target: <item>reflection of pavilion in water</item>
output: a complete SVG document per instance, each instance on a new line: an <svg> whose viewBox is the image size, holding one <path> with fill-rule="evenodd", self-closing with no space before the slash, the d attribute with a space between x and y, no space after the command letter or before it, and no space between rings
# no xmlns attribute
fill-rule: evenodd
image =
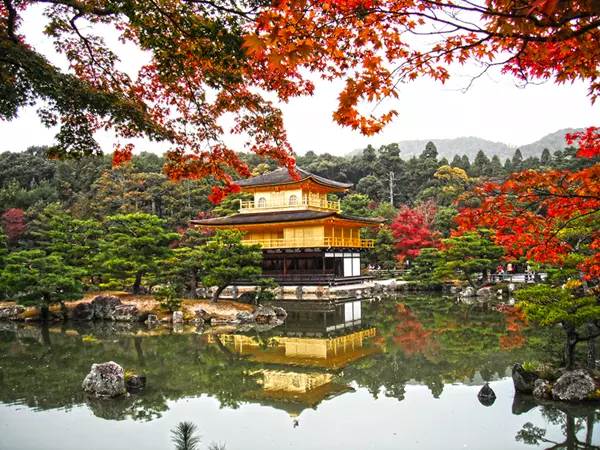
<svg viewBox="0 0 600 450"><path fill-rule="evenodd" d="M253 392L251 397L285 410L294 416L307 407L314 408L322 401L353 389L347 385L336 383L336 376L344 367L366 356L377 353L377 349L368 345L368 340L375 336L376 329L363 325L361 321L361 301L348 301L339 303L317 302L311 305L304 302L292 303L286 302L285 307L289 314L285 324L272 330L272 334L260 338L241 334L219 335L221 342L231 351L266 365L261 370L263 391Z"/></svg>

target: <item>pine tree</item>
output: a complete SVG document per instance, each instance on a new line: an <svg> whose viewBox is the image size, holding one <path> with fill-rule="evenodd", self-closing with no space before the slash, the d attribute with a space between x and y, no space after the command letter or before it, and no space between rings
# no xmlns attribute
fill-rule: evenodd
<svg viewBox="0 0 600 450"><path fill-rule="evenodd" d="M242 240L242 233L236 230L218 230L215 236L204 246L200 250L205 275L202 279L202 283L206 286L217 286L211 299L213 303L217 302L224 289L234 281L238 280L253 281L261 274L262 250L260 245L243 245Z"/></svg>
<svg viewBox="0 0 600 450"><path fill-rule="evenodd" d="M521 152L520 149L516 149L511 162L512 164L512 171L517 172L518 172L522 171L523 161L523 157Z"/></svg>
<svg viewBox="0 0 600 450"><path fill-rule="evenodd" d="M20 304L41 308L41 315L43 319L47 319L50 306L55 303L82 298L83 286L79 279L85 275L85 271L68 265L58 254L49 255L40 250L26 250L10 253L5 259L5 264L0 274L0 290L4 290L10 299Z"/></svg>
<svg viewBox="0 0 600 450"><path fill-rule="evenodd" d="M541 156L541 163L546 166L551 164L552 157L549 150L546 148L544 148L542 153Z"/></svg>
<svg viewBox="0 0 600 450"><path fill-rule="evenodd" d="M101 250L96 259L100 265L102 272L113 280L119 280L123 283L133 281L132 289L135 294L140 293L142 280L145 275L152 274L158 274L160 270L160 262L170 256L171 252L169 245L180 237L177 233L167 232L164 227L166 221L150 214L139 213L133 214L109 216L105 220L106 235L100 246Z"/></svg>

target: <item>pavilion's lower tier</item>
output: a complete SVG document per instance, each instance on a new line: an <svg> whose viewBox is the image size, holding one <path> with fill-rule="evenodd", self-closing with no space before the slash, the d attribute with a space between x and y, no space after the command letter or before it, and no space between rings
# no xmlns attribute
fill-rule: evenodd
<svg viewBox="0 0 600 450"><path fill-rule="evenodd" d="M279 284L339 284L360 282L372 278L361 274L361 258L362 252L358 250L338 249L323 250L319 249L289 249L287 250L264 250L262 267L263 271L263 276L275 279Z"/></svg>

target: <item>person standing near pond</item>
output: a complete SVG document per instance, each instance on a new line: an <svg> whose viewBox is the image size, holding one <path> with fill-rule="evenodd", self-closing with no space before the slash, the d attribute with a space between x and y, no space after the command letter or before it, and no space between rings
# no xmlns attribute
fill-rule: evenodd
<svg viewBox="0 0 600 450"><path fill-rule="evenodd" d="M505 279L505 274L503 266L501 264L497 266L496 270L499 282L500 281Z"/></svg>
<svg viewBox="0 0 600 450"><path fill-rule="evenodd" d="M513 267L512 263L509 262L507 265L507 266L506 270L508 274L511 278L512 280L513 270L514 270Z"/></svg>

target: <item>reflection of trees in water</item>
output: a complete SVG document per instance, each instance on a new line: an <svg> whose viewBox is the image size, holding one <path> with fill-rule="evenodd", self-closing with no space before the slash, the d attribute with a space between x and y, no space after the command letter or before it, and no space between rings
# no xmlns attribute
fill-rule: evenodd
<svg viewBox="0 0 600 450"><path fill-rule="evenodd" d="M423 295L410 295L366 304L363 309L364 321L377 329L378 333L372 343L385 349L385 353L359 361L344 370L344 380L353 381L366 388L376 397L384 389L386 396L403 399L406 385L412 380L427 385L436 399L442 394L444 383L472 380L477 372L486 382L505 375L506 368L524 357L528 350L516 348L504 349L502 337L506 335L508 327L514 324L504 314L488 302L471 304L460 303L451 298L430 297Z"/></svg>
<svg viewBox="0 0 600 450"><path fill-rule="evenodd" d="M196 334L166 334L158 336L132 335L137 329L131 324L87 323L78 325L78 335L70 329L56 327L50 330L31 327L0 332L0 402L18 403L41 409L66 408L87 403L97 416L113 419L153 420L168 409L168 401L191 396L208 395L218 399L222 407L236 407L254 391L260 390L262 364L231 352L220 340ZM347 366L337 377L336 383L355 383L368 389L374 397L384 391L386 396L403 400L406 385L415 381L427 385L436 399L442 394L445 383L472 380L477 372L487 381L504 375L506 368L517 360L534 359L527 348L503 351L499 341L506 331L506 316L487 304L460 304L451 299L416 296L364 304L362 321L377 328L377 336L368 345L376 345L382 352L361 359ZM81 383L92 364L111 360L148 378L147 388L141 393L109 403L88 401L80 390ZM270 349L272 333L257 333L255 337L262 349ZM83 342L81 335L93 335L102 343Z"/></svg>
<svg viewBox="0 0 600 450"><path fill-rule="evenodd" d="M258 388L256 371L261 364L250 362L245 358L222 351L217 345L209 344L204 336L174 334L155 336L140 336L114 335L100 343L85 343L79 335L71 334L68 330L52 329L49 334L41 329L31 327L18 332L0 332L0 371L2 378L0 385L0 402L25 404L38 409L68 408L86 403L96 415L107 419L120 420L131 418L138 420L150 420L160 417L168 408L168 401L188 396L208 395L217 398L223 407L237 407L247 393ZM92 364L114 360L128 370L147 375L149 386L141 393L109 401L87 399L81 390L82 381L89 371ZM44 336L50 336L52 346L43 345L47 340ZM89 334L94 334L92 330L85 330Z"/></svg>
<svg viewBox="0 0 600 450"><path fill-rule="evenodd" d="M584 449L593 450L591 449L600 450L600 446L592 444L593 436L594 424L600 421L600 414L593 405L564 405L541 405L540 408L545 421L560 427L565 438L562 442L555 441L546 437L547 429L536 426L530 422L524 424L522 429L516 435L515 440L530 445L543 446L546 450L564 449L573 450ZM577 437L583 432L586 434L581 438Z"/></svg>

